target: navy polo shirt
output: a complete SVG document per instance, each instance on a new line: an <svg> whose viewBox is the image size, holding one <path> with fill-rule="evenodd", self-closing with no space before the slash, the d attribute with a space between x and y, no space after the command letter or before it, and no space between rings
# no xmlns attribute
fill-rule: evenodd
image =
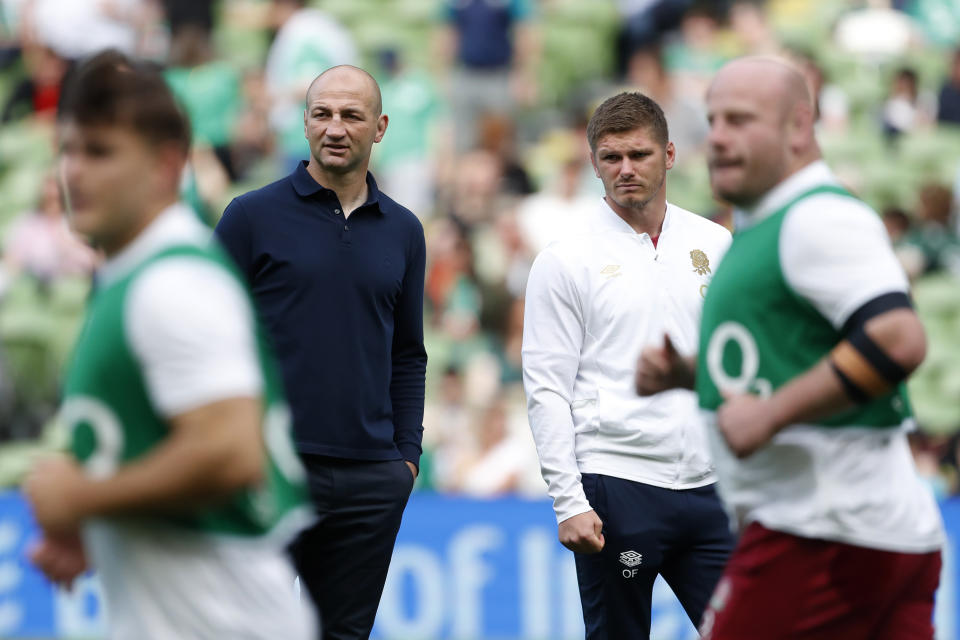
<svg viewBox="0 0 960 640"><path fill-rule="evenodd" d="M405 459L418 465L421 450L426 354L423 343L423 309L425 246L423 227L412 213L379 191L371 174L367 173L368 199L346 219L335 193L317 183L302 162L290 176L234 199L227 207L215 233L248 280L258 310L279 361L293 417L294 434L299 452L359 460Z"/></svg>

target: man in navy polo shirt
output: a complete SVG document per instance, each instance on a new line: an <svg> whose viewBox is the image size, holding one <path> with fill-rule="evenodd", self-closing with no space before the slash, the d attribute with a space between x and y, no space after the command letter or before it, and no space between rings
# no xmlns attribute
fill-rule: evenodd
<svg viewBox="0 0 960 640"><path fill-rule="evenodd" d="M297 568L322 617L324 640L367 638L372 627L404 507L417 474L421 447L426 359L422 318L425 258L423 227L412 213L380 192L367 169L373 144L382 140L389 120L382 112L379 86L367 72L352 66L337 66L318 76L307 91L304 123L311 156L288 177L232 201L215 231L250 283L259 310L280 361L293 420L296 443L309 474L311 495L319 517L316 525L303 532L291 548Z"/></svg>

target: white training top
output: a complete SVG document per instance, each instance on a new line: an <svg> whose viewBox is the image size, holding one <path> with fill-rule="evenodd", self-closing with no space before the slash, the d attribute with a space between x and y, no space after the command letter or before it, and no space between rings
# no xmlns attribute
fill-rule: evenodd
<svg viewBox="0 0 960 640"><path fill-rule="evenodd" d="M535 260L527 286L522 355L529 419L558 522L591 510L581 484L581 473L597 473L668 488L686 489L715 482L693 392L677 390L640 398L633 389L637 359L644 346L662 345L667 334L680 354L691 355L697 351L703 297L714 270L732 240L727 229L669 203L656 249L647 233L638 234L603 201L582 232L551 244Z"/></svg>
<svg viewBox="0 0 960 640"><path fill-rule="evenodd" d="M232 538L143 525L135 519L113 518L92 520L84 528L85 545L100 576L106 598L111 638L210 640L229 637L262 640L282 637L303 640L315 637L315 619L306 599L300 602L294 591L295 573L281 546L273 540ZM170 417L219 400L260 395L263 386L256 349L253 312L242 285L204 259L186 257L165 259L148 266L131 286L125 311L131 349L140 362L149 396L163 415ZM209 243L211 234L185 206L177 204L162 212L133 242L102 266L97 276L105 284L122 277L149 256L170 245Z"/></svg>
<svg viewBox="0 0 960 640"><path fill-rule="evenodd" d="M831 540L877 549L902 552L924 552L939 549L944 540L940 514L931 492L918 480L905 434L912 424L897 432L863 427L824 428L811 425L790 425L758 452L740 461L733 456L716 427L714 412L703 411L719 479L719 489L732 519L741 526L755 520L768 528L805 537ZM879 216L862 202L836 194L818 194L793 205L781 227L780 262L786 282L803 298L811 303L838 330L861 305L885 293L909 291L907 279L895 256ZM839 183L822 160L807 166L770 191L751 212L738 212L738 218L748 225L765 218L804 192L819 185Z"/></svg>

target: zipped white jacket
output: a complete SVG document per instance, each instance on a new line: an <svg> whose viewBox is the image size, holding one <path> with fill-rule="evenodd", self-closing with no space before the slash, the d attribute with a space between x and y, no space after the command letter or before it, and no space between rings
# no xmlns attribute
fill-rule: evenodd
<svg viewBox="0 0 960 640"><path fill-rule="evenodd" d="M637 359L644 345L662 345L666 333L680 354L691 355L697 352L703 295L715 269L732 238L727 229L669 202L656 249L647 233L638 234L601 199L601 205L581 232L549 245L535 260L527 285L522 354L524 383L528 401L528 415L548 490L559 522L592 509L581 486L581 473L598 473L666 488L683 489L699 487L716 481L693 392L676 389L647 398L637 396L633 386Z"/></svg>

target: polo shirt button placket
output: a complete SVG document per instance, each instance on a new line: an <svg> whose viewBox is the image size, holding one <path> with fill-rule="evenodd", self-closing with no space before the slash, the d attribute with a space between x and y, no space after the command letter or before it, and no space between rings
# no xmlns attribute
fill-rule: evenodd
<svg viewBox="0 0 960 640"><path fill-rule="evenodd" d="M341 234L341 241L347 245L351 244L349 234L349 227L346 223L346 220L344 220L343 232ZM338 218L344 219L344 217L341 209L337 208L333 211Z"/></svg>

